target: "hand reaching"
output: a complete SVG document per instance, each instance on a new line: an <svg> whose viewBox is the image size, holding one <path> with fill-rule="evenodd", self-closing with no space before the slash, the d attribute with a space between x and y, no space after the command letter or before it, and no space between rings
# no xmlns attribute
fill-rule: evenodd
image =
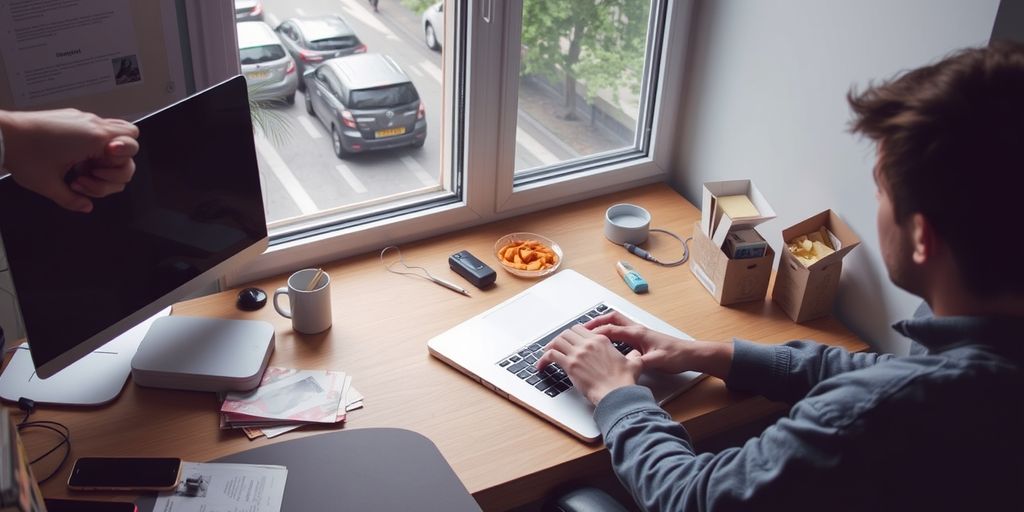
<svg viewBox="0 0 1024 512"><path fill-rule="evenodd" d="M0 112L0 129L3 133L5 150L3 165L20 185L52 200L63 207L73 211L88 212L94 207L90 198L99 198L121 191L131 179L135 168L132 158L138 151L138 128L129 122L117 119L106 119L73 109L30 112ZM73 171L71 178L66 177Z"/></svg>

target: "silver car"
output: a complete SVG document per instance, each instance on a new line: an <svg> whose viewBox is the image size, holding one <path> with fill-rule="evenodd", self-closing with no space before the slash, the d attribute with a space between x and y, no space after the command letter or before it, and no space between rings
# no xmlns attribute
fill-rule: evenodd
<svg viewBox="0 0 1024 512"><path fill-rule="evenodd" d="M285 49L275 32L265 22L238 22L237 29L241 69L248 83L250 98L254 100L282 100L293 105L299 80L295 62Z"/></svg>
<svg viewBox="0 0 1024 512"><path fill-rule="evenodd" d="M263 21L264 10L263 5L261 0L234 0L234 6L236 21Z"/></svg>
<svg viewBox="0 0 1024 512"><path fill-rule="evenodd" d="M444 36L444 1L432 5L425 10L421 16L421 20L424 33L424 42L431 50L440 50Z"/></svg>

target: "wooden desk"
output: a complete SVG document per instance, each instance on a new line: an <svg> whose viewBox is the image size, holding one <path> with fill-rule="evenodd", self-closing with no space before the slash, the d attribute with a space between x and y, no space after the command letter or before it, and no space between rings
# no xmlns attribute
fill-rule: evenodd
<svg viewBox="0 0 1024 512"><path fill-rule="evenodd" d="M831 317L796 325L768 300L729 307L718 306L686 267L664 268L639 260L602 237L604 211L615 202L630 202L643 206L652 213L654 225L688 237L700 211L662 183L580 202L548 211L492 223L401 247L407 262L427 267L437 276L457 282L462 280L447 268L447 256L466 248L499 271L497 286L483 293L467 284L471 299L422 280L385 272L376 253L323 264L332 277L333 328L321 335L300 336L269 306L252 313L235 309L235 291L227 291L176 305L173 314L267 320L276 326L276 350L270 364L285 367L338 369L351 373L356 387L365 395L366 408L350 414L346 428L394 427L412 430L431 438L484 510L501 510L539 498L558 483L607 469L608 457L601 445L586 445L542 419L502 398L428 354L426 340L528 287L536 281L519 279L501 270L492 255L494 241L514 230L541 233L557 241L565 251L563 266L582 273L698 339L727 340L734 336L772 343L806 337L860 351L866 346ZM249 441L239 432L218 430L218 402L214 394L141 388L129 383L115 403L95 410L44 408L33 417L60 421L70 426L74 441L72 457L91 455L177 456L190 461L206 461L275 441ZM782 407L760 398L728 392L720 380L709 378L666 406L668 411L691 431L696 441L754 420ZM651 284L650 294L632 295L615 271L614 264L619 259L630 261ZM680 250L675 240L655 234L650 242L651 251L664 260L674 259ZM69 465L42 489L50 497L63 496ZM41 453L45 435L25 435L30 453ZM270 292L284 284L286 275L253 283ZM282 436L288 438L317 433L313 428Z"/></svg>

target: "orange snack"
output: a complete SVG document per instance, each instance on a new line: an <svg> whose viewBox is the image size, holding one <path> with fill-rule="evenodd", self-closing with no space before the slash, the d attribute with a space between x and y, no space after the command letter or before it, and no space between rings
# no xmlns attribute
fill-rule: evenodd
<svg viewBox="0 0 1024 512"><path fill-rule="evenodd" d="M498 250L499 259L503 265L521 270L538 271L553 267L557 262L557 254L550 248L535 240L513 240L508 243Z"/></svg>

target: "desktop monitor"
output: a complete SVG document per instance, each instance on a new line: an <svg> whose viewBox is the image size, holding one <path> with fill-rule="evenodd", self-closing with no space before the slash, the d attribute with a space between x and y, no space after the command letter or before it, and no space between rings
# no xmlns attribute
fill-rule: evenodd
<svg viewBox="0 0 1024 512"><path fill-rule="evenodd" d="M140 146L134 176L123 192L94 200L94 210L86 215L66 210L47 199L20 187L9 176L0 180L0 229L37 376L47 378L177 301L209 285L234 266L265 251L268 238L245 79L238 76L138 120Z"/></svg>

